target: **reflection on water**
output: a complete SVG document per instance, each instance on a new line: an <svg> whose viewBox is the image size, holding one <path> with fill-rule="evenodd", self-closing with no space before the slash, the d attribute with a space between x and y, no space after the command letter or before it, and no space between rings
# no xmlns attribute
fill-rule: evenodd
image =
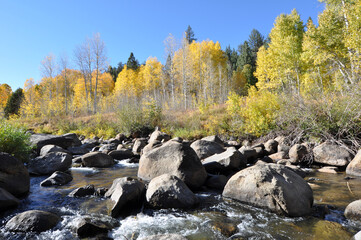
<svg viewBox="0 0 361 240"><path fill-rule="evenodd" d="M213 192L209 193L203 192L196 194L201 200L201 205L192 211L174 210L158 210L144 209L142 213L124 219L118 218L119 226L109 233L109 237L116 239L134 239L154 234L169 233L179 233L192 240L209 239L228 239L219 230L219 226L235 226L238 232L231 239L347 239L361 229L360 224L346 220L343 216L343 209L351 202L361 198L361 178L346 180L344 174L310 173L305 179L311 183L314 191L315 204L330 205L324 221L316 217L293 218L281 217L267 211L226 199L222 198L220 194ZM119 161L113 168L107 169L83 168L70 168L74 180L65 186L55 187L40 187L40 183L46 177L31 177L31 191L27 198L23 199L20 206L15 210L3 213L0 217L0 239L75 239L74 228L80 220L82 216L89 215L111 221L111 217L108 216L108 209L111 204L109 199L96 197L72 198L67 195L74 189L91 183L97 187L110 187L115 178L130 176L136 177L138 165L123 161ZM14 214L31 209L39 209L55 212L62 216L62 221L52 230L36 235L13 234L6 231L3 226Z"/></svg>

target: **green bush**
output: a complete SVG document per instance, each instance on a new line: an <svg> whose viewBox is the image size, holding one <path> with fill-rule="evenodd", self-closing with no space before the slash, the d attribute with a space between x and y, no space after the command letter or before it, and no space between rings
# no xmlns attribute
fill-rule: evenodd
<svg viewBox="0 0 361 240"><path fill-rule="evenodd" d="M2 120L0 123L0 151L8 153L19 159L25 162L28 160L31 149L30 138L30 134L26 132L26 128L16 123L11 123L8 121Z"/></svg>

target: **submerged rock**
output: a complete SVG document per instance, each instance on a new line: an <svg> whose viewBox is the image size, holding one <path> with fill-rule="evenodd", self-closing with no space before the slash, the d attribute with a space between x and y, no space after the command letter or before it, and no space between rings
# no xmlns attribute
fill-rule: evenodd
<svg viewBox="0 0 361 240"><path fill-rule="evenodd" d="M221 153L225 151L224 149L219 143L211 141L202 140L198 140L194 142L189 146L196 152L196 153L199 159L204 159L215 154Z"/></svg>
<svg viewBox="0 0 361 240"><path fill-rule="evenodd" d="M99 152L91 152L93 153L88 153L83 156L82 157L82 164L86 167L97 167L101 168L110 167L114 165L114 159L110 156L106 154Z"/></svg>
<svg viewBox="0 0 361 240"><path fill-rule="evenodd" d="M225 187L222 196L231 198L259 207L265 208L279 214L283 214L294 217L303 216L310 214L312 209L313 201L313 192L309 185L297 174L293 171L282 165L272 164L261 164L242 170L230 178Z"/></svg>
<svg viewBox="0 0 361 240"><path fill-rule="evenodd" d="M71 197L83 197L93 195L95 192L96 191L94 185L90 184L91 185L87 185L83 187L78 188L72 191L69 195Z"/></svg>
<svg viewBox="0 0 361 240"><path fill-rule="evenodd" d="M70 167L72 163L72 156L69 154L61 152L52 152L42 156L36 157L35 159L31 159L28 164L28 169L30 173L38 175L49 175L56 171L67 171Z"/></svg>
<svg viewBox="0 0 361 240"><path fill-rule="evenodd" d="M352 160L352 154L344 148L335 144L333 144L329 142L326 142L321 144L313 149L314 158L314 162L333 166L344 167Z"/></svg>
<svg viewBox="0 0 361 240"><path fill-rule="evenodd" d="M346 207L344 214L346 218L356 220L361 221L361 200L357 200L352 202Z"/></svg>
<svg viewBox="0 0 361 240"><path fill-rule="evenodd" d="M37 210L31 210L18 214L12 218L6 223L5 228L10 231L17 232L42 232L50 229L56 226L59 221L60 221L60 217L53 213Z"/></svg>
<svg viewBox="0 0 361 240"><path fill-rule="evenodd" d="M148 181L158 176L165 174L169 174L174 175L181 179L189 188L198 188L203 185L207 177L207 174L204 168L194 150L186 144L173 141L168 141L163 145L148 152L142 155L139 162L138 177Z"/></svg>
<svg viewBox="0 0 361 240"><path fill-rule="evenodd" d="M64 185L69 182L73 179L71 175L63 172L57 171L56 171L49 177L40 183L41 186L45 187L50 186L57 185L59 186Z"/></svg>
<svg viewBox="0 0 361 240"><path fill-rule="evenodd" d="M237 224L229 222L222 222L216 221L218 222L212 222L212 226L215 230L220 232L220 233L228 238L237 233L238 231L238 229Z"/></svg>
<svg viewBox="0 0 361 240"><path fill-rule="evenodd" d="M9 154L0 152L0 188L4 189L13 195L18 197L25 194L29 192L30 186L30 179L28 171L22 162Z"/></svg>
<svg viewBox="0 0 361 240"><path fill-rule="evenodd" d="M93 237L99 235L107 234L109 230L111 230L114 226L110 223L106 221L99 219L89 217L85 217L78 223L76 231L78 236L81 238Z"/></svg>
<svg viewBox="0 0 361 240"><path fill-rule="evenodd" d="M314 239L338 239L336 240L350 239L352 236L340 223L323 220L320 220L312 227Z"/></svg>
<svg viewBox="0 0 361 240"><path fill-rule="evenodd" d="M165 174L154 178L150 182L148 188L146 192L146 198L148 202L152 207L157 208L180 208L185 209L193 207L194 205L198 203L198 200L194 193L188 188L184 182L177 177L169 174Z"/></svg>

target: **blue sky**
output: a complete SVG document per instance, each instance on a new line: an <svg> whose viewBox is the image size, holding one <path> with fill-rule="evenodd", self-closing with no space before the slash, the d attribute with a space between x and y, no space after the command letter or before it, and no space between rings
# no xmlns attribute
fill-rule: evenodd
<svg viewBox="0 0 361 240"><path fill-rule="evenodd" d="M111 65L116 65L119 61L126 62L131 51L140 62L144 61L150 56L155 56L164 63L164 40L170 32L179 40L189 24L192 27L198 40L204 40L208 39L220 42L223 49L229 45L235 48L247 38L253 28L257 29L266 36L270 31L277 16L282 13L290 13L292 9L296 8L305 22L310 17L317 20L317 14L323 10L323 5L316 0L255 0L251 1L235 0L187 0L177 1L157 0L151 1L111 0L36 0L30 1L22 0L0 0L0 83L8 83L14 89L22 87L27 78L33 78L37 81L41 80L40 66L41 60L51 52L56 56L66 54L72 60L75 47L83 42L86 37L91 37L95 33L99 32L107 47L108 61Z"/></svg>

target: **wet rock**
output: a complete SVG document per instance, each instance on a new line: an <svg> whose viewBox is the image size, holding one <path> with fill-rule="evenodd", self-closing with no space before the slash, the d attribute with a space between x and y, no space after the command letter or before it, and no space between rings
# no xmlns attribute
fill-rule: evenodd
<svg viewBox="0 0 361 240"><path fill-rule="evenodd" d="M346 208L344 213L345 217L349 219L361 221L361 200L358 200L351 202Z"/></svg>
<svg viewBox="0 0 361 240"><path fill-rule="evenodd" d="M293 145L289 151L289 155L290 161L292 164L298 164L304 161L308 153L307 147L301 144L295 144L294 147Z"/></svg>
<svg viewBox="0 0 361 240"><path fill-rule="evenodd" d="M82 164L86 167L97 167L101 168L110 167L114 165L114 161L112 157L106 154L99 152L91 152L93 153L88 153L83 156L82 157Z"/></svg>
<svg viewBox="0 0 361 240"><path fill-rule="evenodd" d="M42 147L40 151L40 156L44 156L49 153L54 152L59 152L68 153L69 155L69 151L66 150L61 147L54 145L46 145Z"/></svg>
<svg viewBox="0 0 361 240"><path fill-rule="evenodd" d="M227 148L227 150L219 154L215 154L203 160L202 163L208 173L216 174L223 173L227 174L229 171L242 169L246 167L246 159L236 148L232 147L231 148Z"/></svg>
<svg viewBox="0 0 361 240"><path fill-rule="evenodd" d="M82 158L80 155L79 157L73 158L72 161L73 163L80 164L82 163Z"/></svg>
<svg viewBox="0 0 361 240"><path fill-rule="evenodd" d="M229 178L223 175L210 175L210 173L206 181L205 186L206 186L213 189L222 190L222 192Z"/></svg>
<svg viewBox="0 0 361 240"><path fill-rule="evenodd" d="M238 231L238 229L237 224L228 222L219 222L217 221L212 223L212 228L219 232L223 235L228 238L237 233Z"/></svg>
<svg viewBox="0 0 361 240"><path fill-rule="evenodd" d="M97 188L95 192L95 195L98 196L103 197L108 190L107 188L101 187L102 188Z"/></svg>
<svg viewBox="0 0 361 240"><path fill-rule="evenodd" d="M330 166L327 166L323 167L317 170L319 172L327 173L336 174L338 173L338 169L339 168Z"/></svg>
<svg viewBox="0 0 361 240"><path fill-rule="evenodd" d="M351 153L349 152L344 148L335 144L328 142L326 142L321 144L313 149L314 158L314 162L328 165L335 166L343 167L347 165L352 159L353 157Z"/></svg>
<svg viewBox="0 0 361 240"><path fill-rule="evenodd" d="M187 240L187 238L177 234L166 234L162 235L153 235L145 237L140 238L137 240Z"/></svg>
<svg viewBox="0 0 361 240"><path fill-rule="evenodd" d="M74 140L70 138L62 136L51 135L47 134L32 134L30 138L30 142L37 147L37 152L39 153L41 148L46 145L50 145L50 144L54 145L59 146L65 149L72 146L74 142Z"/></svg>
<svg viewBox="0 0 361 240"><path fill-rule="evenodd" d="M219 144L223 147L224 147L224 142L216 135L211 135L213 136L208 136L201 139L202 140L208 141L215 142Z"/></svg>
<svg viewBox="0 0 361 240"><path fill-rule="evenodd" d="M107 232L113 228L113 226L109 222L100 220L95 218L85 217L78 223L76 231L78 237L82 238L93 237L99 235L109 233Z"/></svg>
<svg viewBox="0 0 361 240"><path fill-rule="evenodd" d="M256 165L242 170L230 178L225 187L223 192L223 196L238 200L255 206L268 209L278 214L284 214L293 217L304 216L310 214L311 212L313 201L313 195L312 190L308 184L297 174L293 171L284 166L275 164L265 164L261 165Z"/></svg>
<svg viewBox="0 0 361 240"><path fill-rule="evenodd" d="M359 150L356 155L353 159L349 164L346 169L346 174L357 176L361 176L361 150Z"/></svg>
<svg viewBox="0 0 361 240"><path fill-rule="evenodd" d="M72 191L69 195L71 197L84 197L93 195L95 193L95 189L94 185L90 184L83 187L78 188Z"/></svg>
<svg viewBox="0 0 361 240"><path fill-rule="evenodd" d="M288 155L286 152L280 151L282 152L278 152L270 155L267 157L273 160L271 161L275 163L278 162L280 160L285 159L289 156Z"/></svg>
<svg viewBox="0 0 361 240"><path fill-rule="evenodd" d="M361 240L361 231L360 231L354 235L351 239L352 240Z"/></svg>
<svg viewBox="0 0 361 240"><path fill-rule="evenodd" d="M162 132L157 128L151 135L149 140L149 144L150 143L154 141L165 142L170 140L171 139L170 135L166 134L167 133Z"/></svg>
<svg viewBox="0 0 361 240"><path fill-rule="evenodd" d="M138 177L148 181L160 175L167 174L175 175L185 182L188 187L193 188L198 188L203 185L207 177L207 174L197 155L193 149L186 144L173 141L168 141L168 142L153 150L142 155L139 162Z"/></svg>
<svg viewBox="0 0 361 240"><path fill-rule="evenodd" d="M22 162L9 154L0 152L0 188L4 189L13 195L18 197L23 195L29 192L30 186L30 179L28 171Z"/></svg>
<svg viewBox="0 0 361 240"><path fill-rule="evenodd" d="M184 182L177 177L169 174L165 174L154 178L150 181L148 188L146 192L146 198L149 204L150 205L155 208L180 208L185 209L190 208L197 204L198 200L194 193L188 188Z"/></svg>
<svg viewBox="0 0 361 240"><path fill-rule="evenodd" d="M349 240L352 236L341 224L334 222L322 220L320 220L312 228L314 239L335 239L340 240L345 239Z"/></svg>
<svg viewBox="0 0 361 240"><path fill-rule="evenodd" d="M114 180L112 186L105 195L105 197L110 197L113 202L115 202L111 210L111 216L116 217L120 215L123 216L127 216L131 212L139 208L143 202L145 191L145 187L144 183L135 179L128 177L120 178Z"/></svg>
<svg viewBox="0 0 361 240"><path fill-rule="evenodd" d="M216 154L224 152L224 149L219 143L211 141L202 140L198 140L194 142L189 146L196 152L196 153L199 159L201 159L201 160L213 155Z"/></svg>
<svg viewBox="0 0 361 240"><path fill-rule="evenodd" d="M117 149L118 143L109 143L111 144L106 144L101 146L99 149L100 152L107 154L112 151Z"/></svg>
<svg viewBox="0 0 361 240"><path fill-rule="evenodd" d="M71 175L63 172L57 171L56 171L49 177L40 183L41 186L44 187L57 185L58 186L64 185L71 181L73 179Z"/></svg>
<svg viewBox="0 0 361 240"><path fill-rule="evenodd" d="M278 142L276 140L270 139L272 140L268 140L264 145L264 150L266 151L267 155L269 155L277 152Z"/></svg>
<svg viewBox="0 0 361 240"><path fill-rule="evenodd" d="M52 152L42 156L40 156L34 159L31 159L28 164L28 169L31 174L40 175L47 175L51 174L56 171L67 171L70 167L72 163L72 157L70 154L59 152Z"/></svg>
<svg viewBox="0 0 361 240"><path fill-rule="evenodd" d="M60 221L60 217L55 214L49 212L37 210L31 210L18 214L12 218L6 223L5 228L10 231L17 232L42 232L50 229L56 226L59 221Z"/></svg>
<svg viewBox="0 0 361 240"><path fill-rule="evenodd" d="M129 149L121 149L119 150L114 150L108 153L108 155L110 155L113 159L120 160L128 159L134 156L133 152Z"/></svg>
<svg viewBox="0 0 361 240"><path fill-rule="evenodd" d="M144 138L138 138L140 139L136 139L134 143L133 148L132 150L134 154L140 154L142 149L146 146L147 142L146 144L146 139Z"/></svg>
<svg viewBox="0 0 361 240"><path fill-rule="evenodd" d="M20 202L20 200L18 199L10 193L4 189L2 188L0 188L0 212L8 209L11 208L18 206Z"/></svg>

